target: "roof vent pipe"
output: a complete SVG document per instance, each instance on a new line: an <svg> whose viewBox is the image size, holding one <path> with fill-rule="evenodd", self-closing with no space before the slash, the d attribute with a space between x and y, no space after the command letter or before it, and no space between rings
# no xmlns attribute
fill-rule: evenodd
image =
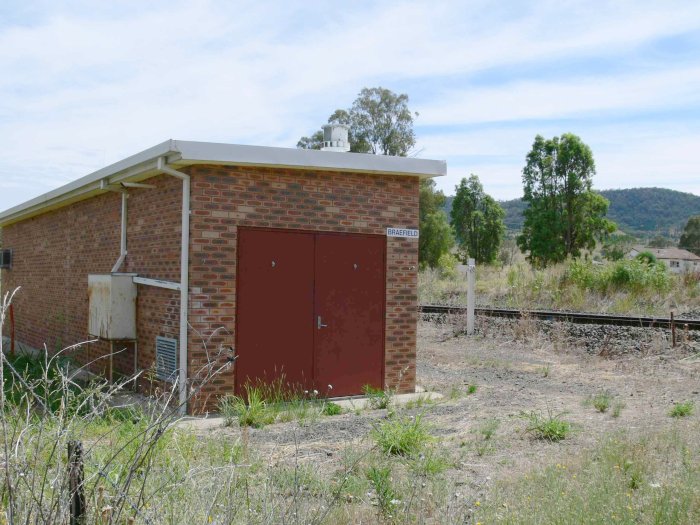
<svg viewBox="0 0 700 525"><path fill-rule="evenodd" d="M341 124L328 124L323 126L323 131L324 137L323 142L322 151L327 151L346 152L350 151L350 146L348 138L349 128L347 125Z"/></svg>

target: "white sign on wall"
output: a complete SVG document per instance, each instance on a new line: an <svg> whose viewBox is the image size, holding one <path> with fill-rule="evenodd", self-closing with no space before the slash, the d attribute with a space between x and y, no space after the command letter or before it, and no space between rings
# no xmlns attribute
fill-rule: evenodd
<svg viewBox="0 0 700 525"><path fill-rule="evenodd" d="M410 229L394 228L388 227L386 235L389 237L398 237L415 238L419 238L419 229Z"/></svg>

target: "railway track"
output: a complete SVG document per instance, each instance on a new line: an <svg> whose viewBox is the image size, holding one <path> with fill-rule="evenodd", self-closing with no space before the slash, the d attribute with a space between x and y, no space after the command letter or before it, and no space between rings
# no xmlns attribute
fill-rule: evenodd
<svg viewBox="0 0 700 525"><path fill-rule="evenodd" d="M658 317L638 316L628 316L604 314L557 311L535 310L521 310L515 309L478 307L474 309L476 315L495 317L516 318L527 317L535 319L564 321L581 324L590 324L624 326L632 326L649 328L653 327L671 329L674 325L677 330L694 330L700 330L700 319L675 319ZM433 314L438 315L466 313L467 308L463 306L429 305L419 305L419 311L424 314Z"/></svg>

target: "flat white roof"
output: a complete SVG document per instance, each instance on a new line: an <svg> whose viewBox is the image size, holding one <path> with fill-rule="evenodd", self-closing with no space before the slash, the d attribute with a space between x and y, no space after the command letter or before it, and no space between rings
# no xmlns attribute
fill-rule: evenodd
<svg viewBox="0 0 700 525"><path fill-rule="evenodd" d="M417 176L423 178L446 175L446 161L378 155L272 147L237 145L231 144L174 140L171 139L92 173L54 190L0 213L0 227L109 191L106 186L128 181L141 181L158 174L157 159L164 157L171 166L175 168L196 164L239 165L356 172L376 174Z"/></svg>

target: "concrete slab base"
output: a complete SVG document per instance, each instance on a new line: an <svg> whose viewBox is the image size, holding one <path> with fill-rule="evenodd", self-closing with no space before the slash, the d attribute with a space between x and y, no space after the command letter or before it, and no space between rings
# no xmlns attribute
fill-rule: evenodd
<svg viewBox="0 0 700 525"><path fill-rule="evenodd" d="M400 406L404 406L410 402L415 402L420 400L425 401L435 401L443 398L442 394L435 392L414 392L416 393L398 394L391 395L391 404ZM343 408L343 409L352 411L366 409L370 403L370 399L365 396L356 397L333 400L330 400Z"/></svg>
<svg viewBox="0 0 700 525"><path fill-rule="evenodd" d="M224 419L215 415L200 417L187 417L180 420L175 426L199 431L216 429L224 426ZM418 386L415 393L399 394L395 394L391 396L391 404L395 406L404 406L410 402L429 401L436 401L445 397L441 394L436 392L426 392ZM346 411L362 410L367 409L370 403L370 399L365 396L358 396L358 397L335 399L328 399L338 405Z"/></svg>

